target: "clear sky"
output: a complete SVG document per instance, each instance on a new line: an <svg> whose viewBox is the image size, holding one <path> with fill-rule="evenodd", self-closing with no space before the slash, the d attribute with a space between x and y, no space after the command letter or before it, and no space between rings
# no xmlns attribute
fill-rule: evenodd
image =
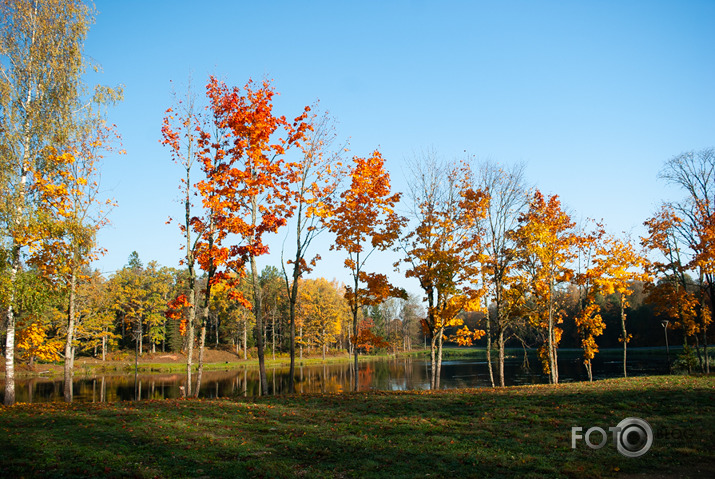
<svg viewBox="0 0 715 479"><path fill-rule="evenodd" d="M232 85L243 86L249 78L271 78L280 96L275 101L277 112L292 118L316 99L337 118L340 138L350 138L351 155L365 156L378 147L387 161L395 189L405 190L405 160L421 149L433 148L446 159L462 158L464 153L506 164L525 162L528 182L548 194L558 194L574 218L603 219L610 232L643 233L641 225L663 200L675 199L678 193L656 177L664 161L684 151L715 146L715 1L366 1L138 1L96 0L98 15L85 44L85 53L102 66L103 74L90 76L92 82L125 86L125 101L109 113L123 137L126 156L108 158L103 169L103 184L120 205L111 214L112 225L100 233L99 242L109 252L94 265L107 273L122 267L135 249L145 263L153 259L166 266L179 266L181 236L175 225L165 225L167 217L181 215L178 187L181 173L159 141L163 112L172 104L171 81L181 87L191 75L200 95L210 73ZM331 239L326 236L316 250L325 258L314 274L348 281L341 256L325 254ZM280 237L272 242L274 255L260 260L260 267L279 264ZM375 255L372 267L388 274L393 257ZM393 281L418 294L418 285L392 272Z"/></svg>

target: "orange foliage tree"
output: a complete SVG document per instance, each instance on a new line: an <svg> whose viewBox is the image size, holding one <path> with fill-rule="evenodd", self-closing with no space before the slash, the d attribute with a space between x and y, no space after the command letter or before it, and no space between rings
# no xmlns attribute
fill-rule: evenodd
<svg viewBox="0 0 715 479"><path fill-rule="evenodd" d="M563 322L563 313L556 299L557 287L559 283L571 280L574 271L569 266L575 255L576 235L573 228L575 224L567 213L563 211L557 195L546 197L537 189L532 197L528 211L520 217L520 225L515 234L518 252L523 270L523 281L529 294L526 311L531 323L546 333L545 344L540 348L539 353L545 372L549 375L551 383L558 384L557 348L561 338L562 330L558 325Z"/></svg>
<svg viewBox="0 0 715 479"><path fill-rule="evenodd" d="M365 272L366 262L374 251L390 249L397 239L404 220L393 210L401 195L397 193L391 194L389 173L385 170L383 156L376 150L367 158L354 157L349 173L351 180L350 186L330 208L329 230L337 236L331 249L344 250L348 256L344 264L351 272L353 282L351 286L347 286L345 295L352 313L352 326L354 339L358 337L358 314L362 306L377 304L389 296L403 296L405 292L390 285L385 275ZM358 348L353 347L354 359L354 370L357 375L358 369ZM354 386L357 389L357 380Z"/></svg>
<svg viewBox="0 0 715 479"><path fill-rule="evenodd" d="M688 344L689 338L697 338L696 334L706 328L710 320L709 308L700 306L702 298L697 298L693 291L693 285L687 273L689 269L687 261L682 257L684 249L680 232L685 227L684 222L671 207L663 205L658 213L644 223L648 230L648 235L641 238L641 244L650 251L657 251L661 258L648 261L647 272L658 281L646 284L647 301L655 306L656 312L670 318L669 328L682 329L684 344Z"/></svg>
<svg viewBox="0 0 715 479"><path fill-rule="evenodd" d="M375 325L373 319L368 317L360 320L358 324L358 333L356 337L351 338L351 340L355 349L364 351L365 353L369 353L374 349L388 348L389 344L382 336L377 335L373 330Z"/></svg>
<svg viewBox="0 0 715 479"><path fill-rule="evenodd" d="M250 80L242 89L229 87L212 76L207 86L213 132L200 131L200 158L206 178L199 185L205 208L212 212L211 219L216 235L200 250L199 263L207 255L210 262L201 268L224 266L214 281L229 281L226 271L233 271L239 277L244 274L244 265L249 262L253 287L253 312L256 318L254 333L258 350L259 368L262 391L266 392L268 387L264 359L262 300L256 257L268 253L268 248L263 241L264 234L276 232L293 213L294 197L290 187L299 177L300 164L285 161L286 150L299 145L309 127L307 120L309 107L291 123L283 116L274 116L272 98L276 93L268 80L258 84ZM226 242L235 237L238 243L227 247ZM209 282L205 307L208 308ZM243 297L238 292L235 299Z"/></svg>

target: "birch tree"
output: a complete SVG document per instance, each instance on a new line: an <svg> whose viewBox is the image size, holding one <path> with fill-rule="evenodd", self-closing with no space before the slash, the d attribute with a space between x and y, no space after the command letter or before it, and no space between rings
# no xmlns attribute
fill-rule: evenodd
<svg viewBox="0 0 715 479"><path fill-rule="evenodd" d="M80 107L80 98L83 92L82 77L86 67L82 53L83 43L94 13L83 2L75 0L3 0L0 4L0 180L3 198L0 208L0 225L4 249L2 270L7 279L10 293L6 305L6 358L5 404L13 404L15 400L14 376L15 324L15 307L18 292L15 285L17 277L29 248L41 238L27 234L39 220L36 214L38 199L33 181L35 173L61 168L55 161L57 148L67 144L75 130L74 114Z"/></svg>

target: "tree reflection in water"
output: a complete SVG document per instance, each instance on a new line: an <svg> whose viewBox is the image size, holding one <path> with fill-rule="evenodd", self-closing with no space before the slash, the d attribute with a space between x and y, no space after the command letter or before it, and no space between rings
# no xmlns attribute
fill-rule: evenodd
<svg viewBox="0 0 715 479"><path fill-rule="evenodd" d="M178 398L182 397L182 388L186 388L186 373L177 372L161 374L98 375L93 377L74 377L74 402L105 402ZM392 359L361 362L358 374L359 390L419 390L430 389L430 363L420 358L401 357ZM353 372L350 363L337 364L319 364L296 367L295 393L340 393L353 390ZM200 397L207 398L260 395L260 384L257 368L243 368L220 371L205 371L200 390ZM447 360L442 363L441 387L446 389L490 386L486 361L468 360ZM16 401L21 402L45 402L64 401L64 381L40 377L16 380ZM523 369L521 358L505 364L507 385L548 383L548 377L541 372L539 363L533 360L531 368ZM646 357L642 359L635 358L629 366L629 375L667 374L667 362ZM283 394L289 391L289 367L275 367L268 369L269 394ZM588 380L580 359L559 361L561 380L570 381ZM618 361L602 360L594 363L595 379L622 376L622 364Z"/></svg>

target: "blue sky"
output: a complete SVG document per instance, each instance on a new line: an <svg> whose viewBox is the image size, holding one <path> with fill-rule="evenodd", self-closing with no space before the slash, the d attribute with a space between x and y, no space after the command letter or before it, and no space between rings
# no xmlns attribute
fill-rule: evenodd
<svg viewBox="0 0 715 479"><path fill-rule="evenodd" d="M109 113L123 137L126 156L108 158L103 169L103 184L120 205L111 214L112 225L100 233L99 242L109 252L94 265L107 273L122 267L134 249L144 261L155 260L165 266L178 266L180 237L177 227L165 224L167 217L180 214L178 184L181 173L159 142L162 116L171 103L172 80L180 91L190 74L200 93L210 73L232 85L243 86L249 78L271 78L280 95L275 101L277 112L292 117L317 100L337 118L340 138L350 138L351 155L365 156L378 147L386 160L396 190L405 190L404 161L418 151L431 147L447 159L472 155L506 164L525 162L528 182L548 194L558 194L575 219L590 217L603 220L610 231L642 234L641 225L663 200L674 199L680 194L656 178L664 161L683 151L715 146L715 2L711 1L369 1L352 2L134 1L97 0L98 15L85 43L85 53L102 66L103 73L89 76L91 82L125 86L125 100ZM314 274L347 282L340 255L325 254L331 238L325 237L316 249L325 259ZM277 265L282 233L272 241L274 255L260 260L260 266ZM373 267L387 273L393 256L375 256ZM393 281L418 294L417 285L392 272Z"/></svg>

